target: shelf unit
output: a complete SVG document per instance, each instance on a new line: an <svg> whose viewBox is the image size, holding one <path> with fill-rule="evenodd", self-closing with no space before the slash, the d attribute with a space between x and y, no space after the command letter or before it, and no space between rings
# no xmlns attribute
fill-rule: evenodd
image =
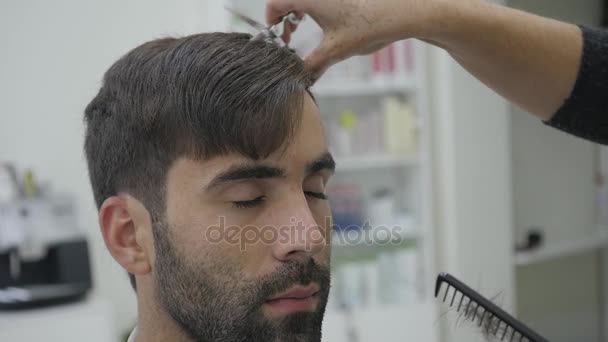
<svg viewBox="0 0 608 342"><path fill-rule="evenodd" d="M602 249L608 246L608 230L598 229L598 230L576 238L576 239L555 243L546 244L535 250L518 252L515 255L515 264L518 266L526 266L551 261L560 258L583 254L583 253Z"/></svg>
<svg viewBox="0 0 608 342"><path fill-rule="evenodd" d="M410 78L402 80L390 81L389 80L381 81L373 81L366 83L358 81L350 82L345 81L340 83L336 82L321 82L312 88L314 93L324 97L337 97L368 96L375 96L389 94L400 94L404 93L415 94L418 87L415 80Z"/></svg>
<svg viewBox="0 0 608 342"><path fill-rule="evenodd" d="M338 103L347 111L363 101L372 101L387 96L396 96L412 103L418 120L418 146L414 154L366 154L347 157L336 157L337 173L332 182L359 182L369 195L370 183L377 184L382 177L393 178L392 190L418 203L413 209L417 228L414 233L403 235L400 240L384 244L371 243L333 244L332 266L337 270L352 264L365 264L378 259L384 254L417 251L419 284L409 290L416 292L417 299L412 302L395 300L392 304L377 304L370 306L357 306L339 311L329 305L324 325L324 340L334 342L349 341L355 338L359 341L401 341L405 340L438 341L437 310L430 291L435 274L434 269L431 188L431 153L429 132L424 129L428 126L428 111L425 104L426 87L424 71L424 50L422 45L415 45L416 72L402 79L364 82L335 81L323 82L312 88L319 103L323 115L328 118L340 111L326 111L328 102ZM399 273L403 264L393 271Z"/></svg>
<svg viewBox="0 0 608 342"><path fill-rule="evenodd" d="M432 321L432 329L425 329L429 325L428 317L436 317L436 313L434 309L434 303L431 301L424 301L405 308L401 307L396 307L372 308L360 310L347 314L339 314L335 312L330 312L326 313L324 321L324 327L331 326L342 326L349 325L363 327L358 335L356 335L357 341L372 341L393 342L414 341L418 342L437 341L435 330L437 320ZM331 342L336 341L354 341L352 335L348 336L346 330L332 329L324 329L323 336L323 340Z"/></svg>
<svg viewBox="0 0 608 342"><path fill-rule="evenodd" d="M113 319L115 314L109 302L98 299L89 298L79 302L30 310L5 311L0 313L0 341L81 341L100 342L117 341Z"/></svg>
<svg viewBox="0 0 608 342"><path fill-rule="evenodd" d="M374 155L345 158L336 158L337 170L338 172L361 171L376 169L396 168L413 167L419 166L419 159L415 156L404 156L384 154L385 155Z"/></svg>
<svg viewBox="0 0 608 342"><path fill-rule="evenodd" d="M421 237L416 234L410 234L410 235L388 241L381 243L368 243L364 242L354 244L332 243L332 250L335 255L333 261L334 265L344 263L349 263L355 261L359 261L363 262L371 260L378 257L381 253L398 251L403 249L416 248L421 241Z"/></svg>

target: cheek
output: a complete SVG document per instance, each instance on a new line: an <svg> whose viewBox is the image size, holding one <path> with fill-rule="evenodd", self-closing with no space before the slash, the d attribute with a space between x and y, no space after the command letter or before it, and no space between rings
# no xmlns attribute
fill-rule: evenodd
<svg viewBox="0 0 608 342"><path fill-rule="evenodd" d="M238 273L240 279L254 277L262 267L269 254L269 245L261 242L259 225L243 223L240 219L232 217L222 217L218 219L221 223L208 228L205 232L201 247L213 254L215 262L219 265L229 265L233 273Z"/></svg>
<svg viewBox="0 0 608 342"><path fill-rule="evenodd" d="M214 283L218 286L227 288L232 286L242 278L243 270L243 261L238 251L238 247L228 244L225 240L217 241L219 240L208 241L202 229L194 229L190 231L181 232L180 238L174 239L173 246L177 251L178 254L186 263L189 275L194 278L200 278L202 282Z"/></svg>
<svg viewBox="0 0 608 342"><path fill-rule="evenodd" d="M312 210L315 220L324 239L325 243L321 251L314 257L318 263L322 265L329 266L331 254L331 246L332 234L333 220L332 220L330 207L327 201L320 201L317 205L317 207Z"/></svg>
<svg viewBox="0 0 608 342"><path fill-rule="evenodd" d="M170 232L172 241L174 246L183 257L189 260L189 264L209 268L215 265L226 265L230 264L232 269L235 262L235 258L230 252L233 246L227 243L226 228L228 224L223 215L213 212L208 206L207 208L199 207L198 209L174 211L171 218Z"/></svg>
<svg viewBox="0 0 608 342"><path fill-rule="evenodd" d="M321 250L316 254L313 257L319 265L325 266L325 267L329 268L331 259L331 251L332 247L331 240L331 227L327 227L325 240L325 244L323 245Z"/></svg>
<svg viewBox="0 0 608 342"><path fill-rule="evenodd" d="M175 241L177 245L181 247L183 251L189 254L206 250L208 245L207 234L218 225L220 222L204 218L198 219L195 217L181 217L181 219L175 220L171 227L171 233L173 241Z"/></svg>
<svg viewBox="0 0 608 342"><path fill-rule="evenodd" d="M328 201L324 200L316 200L316 203L311 204L311 211L318 226L321 231L324 235L326 239L330 238L332 227L333 222L331 214L331 210Z"/></svg>
<svg viewBox="0 0 608 342"><path fill-rule="evenodd" d="M202 206L197 210L182 214L174 212L174 223L171 233L174 237L176 248L180 248L180 253L190 260L190 264L199 264L211 266L218 265L219 276L247 278L251 275L256 273L267 259L268 251L268 245L255 243L259 238L259 229L254 229L259 225L253 224L250 217L245 218L216 208L211 204L206 206ZM231 274L224 274L229 270ZM222 266L227 266L223 270Z"/></svg>

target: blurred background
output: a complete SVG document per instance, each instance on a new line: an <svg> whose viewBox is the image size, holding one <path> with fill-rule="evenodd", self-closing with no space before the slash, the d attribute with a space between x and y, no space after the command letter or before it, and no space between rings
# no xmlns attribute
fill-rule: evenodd
<svg viewBox="0 0 608 342"><path fill-rule="evenodd" d="M432 297L437 272L451 272L553 341L608 342L608 272L605 248L608 244L608 149L559 133L505 102L468 75L446 53L413 40L394 43L371 56L353 58L333 67L314 88L339 167L329 192L335 222L333 262L333 286L324 326L324 342L415 341L469 342L485 340L474 326L463 322ZM100 235L83 153L83 109L100 87L102 74L121 54L150 39L208 31L250 30L223 8L228 5L263 22L263 0L183 1L4 0L0 2L0 232L0 341L123 341L136 323L136 300L125 273L109 255ZM600 25L606 6L603 0L509 0L506 5L582 24ZM293 45L302 55L314 47L322 32L308 19L297 33ZM366 232L374 237L372 243L360 239Z"/></svg>

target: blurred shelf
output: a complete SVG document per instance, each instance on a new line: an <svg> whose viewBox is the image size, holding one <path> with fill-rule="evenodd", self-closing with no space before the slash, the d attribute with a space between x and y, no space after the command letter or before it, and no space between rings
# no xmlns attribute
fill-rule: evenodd
<svg viewBox="0 0 608 342"><path fill-rule="evenodd" d="M84 301L60 305L43 307L26 310L0 311L0 341L76 341L99 342L117 342L114 327L115 309L110 302L100 299L88 298Z"/></svg>
<svg viewBox="0 0 608 342"><path fill-rule="evenodd" d="M437 333L438 315L435 301L429 299L417 303L388 306L381 306L373 308L358 308L350 312L344 312L328 310L324 318L323 331L323 341L332 342L373 341L391 342L396 341L415 341L434 342L438 340Z"/></svg>
<svg viewBox="0 0 608 342"><path fill-rule="evenodd" d="M414 79L403 79L405 80L380 82L381 81L371 81L367 82L361 81L353 81L345 80L341 82L335 81L321 82L312 88L314 94L318 97L338 97L384 95L394 93L414 93L417 89L417 85Z"/></svg>
<svg viewBox="0 0 608 342"><path fill-rule="evenodd" d="M370 155L368 156L350 157L342 158L337 156L336 163L338 172L345 171L354 171L374 169L384 168L413 167L419 164L419 159L415 156L385 155Z"/></svg>
<svg viewBox="0 0 608 342"><path fill-rule="evenodd" d="M556 243L548 243L533 251L517 252L515 256L515 265L522 266L531 265L545 262L564 257L572 256L595 250L597 250L608 246L608 230L599 230L596 232L592 232L572 240Z"/></svg>
<svg viewBox="0 0 608 342"><path fill-rule="evenodd" d="M352 232L352 236L348 231L334 232L332 238L332 263L336 265L344 263L361 262L375 260L379 254L389 252L406 249L414 249L418 247L421 238L419 234L415 233L395 234L389 239L383 236L374 241L372 233L357 230Z"/></svg>

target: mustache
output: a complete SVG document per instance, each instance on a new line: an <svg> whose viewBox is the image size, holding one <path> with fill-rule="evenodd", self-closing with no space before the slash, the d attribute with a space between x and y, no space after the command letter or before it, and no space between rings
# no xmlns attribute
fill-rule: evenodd
<svg viewBox="0 0 608 342"><path fill-rule="evenodd" d="M278 270L256 282L256 288L255 292L256 302L260 305L264 303L269 297L288 290L292 286L300 284L305 285L314 282L319 285L321 294L326 296L328 294L330 285L330 272L328 267L320 265L311 258L306 262L300 262L296 261L287 263L281 266Z"/></svg>

